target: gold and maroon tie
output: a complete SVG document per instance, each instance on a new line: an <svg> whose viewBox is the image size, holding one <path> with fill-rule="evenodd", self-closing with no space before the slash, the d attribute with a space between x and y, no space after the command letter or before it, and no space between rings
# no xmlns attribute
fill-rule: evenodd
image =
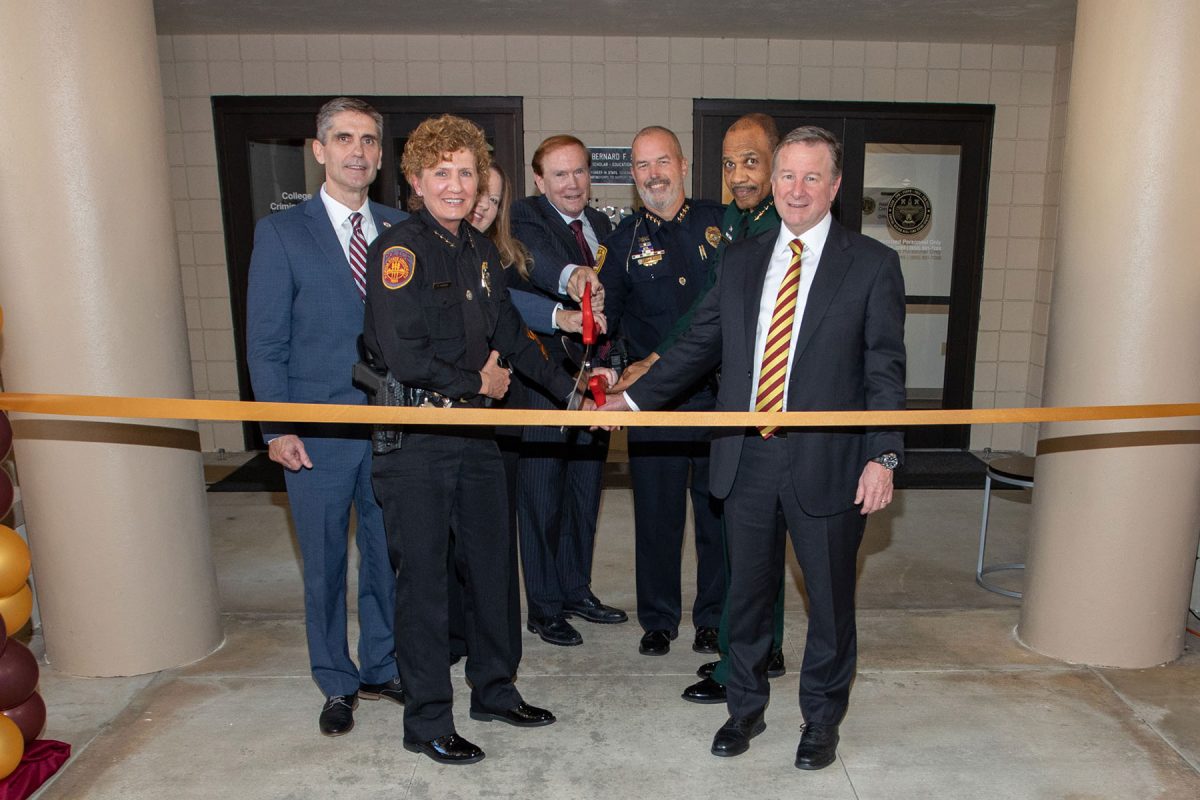
<svg viewBox="0 0 1200 800"><path fill-rule="evenodd" d="M349 259L350 265L356 285L361 296L365 301L366 287L365 279L366 267L367 244L362 228L363 215L357 211L350 215L353 230L349 246Z"/></svg>
<svg viewBox="0 0 1200 800"><path fill-rule="evenodd" d="M764 348L756 398L755 412L782 412L788 359L800 283L803 244L800 239L793 239L789 244L792 255L779 290ZM763 439L770 439L779 426L766 426L758 428Z"/></svg>

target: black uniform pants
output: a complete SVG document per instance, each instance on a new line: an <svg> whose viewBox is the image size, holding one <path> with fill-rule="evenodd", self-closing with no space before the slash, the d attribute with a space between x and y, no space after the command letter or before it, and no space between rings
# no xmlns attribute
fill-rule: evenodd
<svg viewBox="0 0 1200 800"><path fill-rule="evenodd" d="M634 504L637 607L639 623L643 629L677 631L681 617L681 558L690 481L697 561L696 596L691 612L694 626L718 627L725 594L725 557L722 537L720 503L709 495L708 481L711 428L674 428L631 427L629 431L630 470ZM679 406L678 411L712 410L716 398L705 388Z"/></svg>
<svg viewBox="0 0 1200 800"><path fill-rule="evenodd" d="M453 689L449 673L449 634L447 587L452 578L446 566L453 531L453 561L463 579L467 648L466 675L472 686L471 707L497 711L513 707L522 700L512 683L510 580L510 544L504 470L492 429L426 428L405 433L402 449L374 458L372 474L375 491L383 510L390 555L396 571L396 634L399 672L407 697L404 715L404 737L410 741L425 741L455 732L452 710Z"/></svg>
<svg viewBox="0 0 1200 800"><path fill-rule="evenodd" d="M806 723L839 724L846 710L856 663L855 586L857 553L866 524L857 507L829 517L813 517L803 512L795 495L789 465L786 438L763 439L756 433L745 436L736 479L724 506L730 566L730 673L727 686L727 703L731 716L742 717L763 711L768 703L769 691L766 669L773 645L773 609L786 559L785 538L778 518L782 515L803 573L809 604L809 622L799 685L800 708Z"/></svg>

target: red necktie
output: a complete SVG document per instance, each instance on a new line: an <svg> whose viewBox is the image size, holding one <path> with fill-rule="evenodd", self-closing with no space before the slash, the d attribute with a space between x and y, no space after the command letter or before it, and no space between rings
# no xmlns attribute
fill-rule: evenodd
<svg viewBox="0 0 1200 800"><path fill-rule="evenodd" d="M787 366L800 282L803 243L798 239L793 239L789 244L792 255L778 293L764 348L756 398L755 410L759 412L782 412ZM766 439L773 436L778 426L759 427L760 434Z"/></svg>
<svg viewBox="0 0 1200 800"><path fill-rule="evenodd" d="M594 257L583 233L583 225L582 220L577 219L571 221L569 224L572 230L583 257L582 265L594 268L595 264Z"/></svg>
<svg viewBox="0 0 1200 800"><path fill-rule="evenodd" d="M361 296L365 301L366 287L365 278L366 266L367 244L362 228L363 214L354 211L350 216L353 230L349 245L349 264L357 287Z"/></svg>

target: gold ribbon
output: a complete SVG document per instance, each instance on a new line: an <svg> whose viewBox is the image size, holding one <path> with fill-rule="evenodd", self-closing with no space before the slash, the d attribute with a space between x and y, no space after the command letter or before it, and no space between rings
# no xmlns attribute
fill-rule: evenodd
<svg viewBox="0 0 1200 800"><path fill-rule="evenodd" d="M476 426L521 425L572 426L618 425L624 427L653 426L752 427L770 424L782 427L895 427L941 425L1000 424L1170 418L1200 416L1200 403L940 410L780 412L698 412L658 411L624 412L456 408L406 408L353 405L314 404L24 393L0 393L0 409L22 413L125 419L169 419L180 420L351 423Z"/></svg>

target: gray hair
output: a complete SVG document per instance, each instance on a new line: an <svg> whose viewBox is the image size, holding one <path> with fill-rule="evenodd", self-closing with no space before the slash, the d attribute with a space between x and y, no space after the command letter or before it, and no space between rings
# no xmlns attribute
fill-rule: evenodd
<svg viewBox="0 0 1200 800"><path fill-rule="evenodd" d="M327 137L333 125L333 117L343 112L354 112L363 114L370 117L375 123L378 137L382 139L383 121L382 115L375 109L367 103L357 98L343 97L337 97L325 103L318 112L316 119L316 135L318 140L323 145L327 144Z"/></svg>
<svg viewBox="0 0 1200 800"><path fill-rule="evenodd" d="M633 140L635 142L644 136L654 133L660 133L666 135L672 143L675 150L675 154L682 160L683 154L682 147L677 135L671 130L665 127L658 125L650 125L643 128L636 133Z"/></svg>
<svg viewBox="0 0 1200 800"><path fill-rule="evenodd" d="M828 146L832 161L833 168L831 178L837 178L842 174L843 154L843 148L841 143L833 133L826 129L816 126L807 125L798 127L789 132L779 143L774 151L772 162L772 173L777 169L779 153L786 147L793 144L813 144L822 143Z"/></svg>

